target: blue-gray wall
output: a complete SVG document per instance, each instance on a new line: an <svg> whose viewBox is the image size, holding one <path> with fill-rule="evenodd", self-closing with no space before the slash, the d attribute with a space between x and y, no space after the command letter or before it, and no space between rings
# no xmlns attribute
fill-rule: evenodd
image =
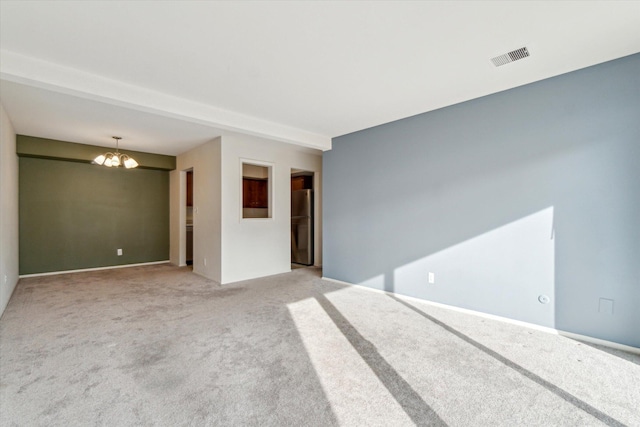
<svg viewBox="0 0 640 427"><path fill-rule="evenodd" d="M324 276L585 335L640 347L640 53L510 90L333 139L333 149L325 153L323 160ZM428 272L435 273L435 284L428 284ZM543 295L549 298L545 305L538 300Z"/></svg>

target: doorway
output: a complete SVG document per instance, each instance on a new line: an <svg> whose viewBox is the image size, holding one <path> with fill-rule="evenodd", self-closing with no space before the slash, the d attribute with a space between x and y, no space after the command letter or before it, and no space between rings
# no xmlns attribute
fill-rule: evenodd
<svg viewBox="0 0 640 427"><path fill-rule="evenodd" d="M193 209L194 179L193 169L186 171L186 224L185 222L186 230L185 235L186 243L185 241L186 257L185 256L186 264L192 266L193 262Z"/></svg>
<svg viewBox="0 0 640 427"><path fill-rule="evenodd" d="M291 265L292 269L306 267L314 265L314 191L313 185L314 177L314 172L297 169L291 169Z"/></svg>

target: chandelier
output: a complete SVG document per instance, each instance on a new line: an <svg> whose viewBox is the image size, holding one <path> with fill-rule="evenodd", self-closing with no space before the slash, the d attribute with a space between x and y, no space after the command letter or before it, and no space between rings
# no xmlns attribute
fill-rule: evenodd
<svg viewBox="0 0 640 427"><path fill-rule="evenodd" d="M123 164L126 169L135 168L139 165L134 159L127 155L119 153L118 148L118 142L123 138L116 136L111 137L115 140L116 144L116 149L115 153L108 152L100 155L96 157L93 161L93 163L104 166L109 167L118 167Z"/></svg>

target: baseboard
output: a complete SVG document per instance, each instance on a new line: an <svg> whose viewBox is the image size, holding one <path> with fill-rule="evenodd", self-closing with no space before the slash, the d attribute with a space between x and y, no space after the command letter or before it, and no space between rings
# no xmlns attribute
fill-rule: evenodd
<svg viewBox="0 0 640 427"><path fill-rule="evenodd" d="M0 309L0 322L1 320L3 315L4 315L6 308L11 300L11 299L17 288L17 285L19 281L19 275L16 279L15 283L13 283L11 292L8 299L6 300Z"/></svg>
<svg viewBox="0 0 640 427"><path fill-rule="evenodd" d="M355 287L373 292L391 295L405 299L414 301L454 311L494 320L512 324L544 332L594 344L599 345L640 355L640 348L600 339L588 336L542 326L526 322L463 308L404 295L386 291L325 277L321 279L342 285Z"/></svg>
<svg viewBox="0 0 640 427"><path fill-rule="evenodd" d="M70 270L40 273L21 275L20 274L19 278L25 278L45 276L64 274L106 270L132 267L153 265L162 264L166 264L170 263L169 259L164 261L159 261L142 263L119 265L102 267Z"/></svg>
<svg viewBox="0 0 640 427"><path fill-rule="evenodd" d="M640 348L613 342L592 337L574 333L560 330L556 330L558 335L577 340L582 341L587 343L599 345L640 355Z"/></svg>

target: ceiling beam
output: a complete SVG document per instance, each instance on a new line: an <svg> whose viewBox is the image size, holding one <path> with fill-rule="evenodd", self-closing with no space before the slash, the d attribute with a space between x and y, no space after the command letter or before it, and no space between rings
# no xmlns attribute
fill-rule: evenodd
<svg viewBox="0 0 640 427"><path fill-rule="evenodd" d="M3 49L0 53L0 79L87 99L207 126L227 131L238 132L325 151L331 149L331 137L246 115L144 88L79 70L7 51Z"/></svg>

